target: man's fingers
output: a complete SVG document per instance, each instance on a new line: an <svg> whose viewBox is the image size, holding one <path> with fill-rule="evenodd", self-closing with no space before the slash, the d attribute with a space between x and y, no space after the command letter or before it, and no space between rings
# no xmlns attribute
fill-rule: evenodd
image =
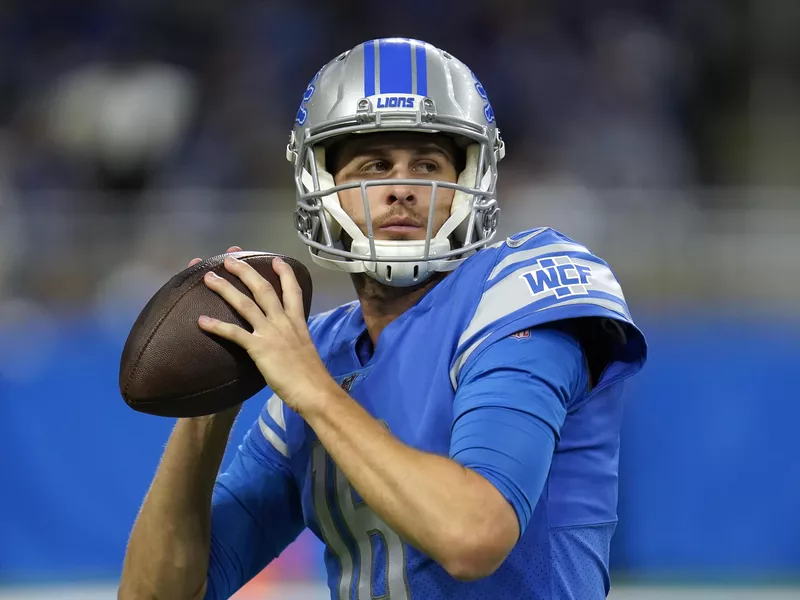
<svg viewBox="0 0 800 600"><path fill-rule="evenodd" d="M232 341L246 350L249 350L248 344L252 338L252 334L234 324L225 322L203 315L198 318L198 323L201 329L219 336L225 339Z"/></svg>
<svg viewBox="0 0 800 600"><path fill-rule="evenodd" d="M227 249L225 253L239 252L242 251L242 248L238 246L232 246ZM202 258L196 257L189 262L188 267L191 267L201 262L202 262Z"/></svg>
<svg viewBox="0 0 800 600"><path fill-rule="evenodd" d="M303 301L303 294L300 286L290 265L281 259L277 258L272 261L273 269L280 278L283 295L283 304L285 312L294 320L303 323L306 321Z"/></svg>
<svg viewBox="0 0 800 600"><path fill-rule="evenodd" d="M250 265L243 261L236 260L229 256L225 261L225 268L230 272L237 276L248 288L252 293L257 304L264 313L270 317L278 317L283 311L280 300L277 295L272 285L264 278Z"/></svg>
<svg viewBox="0 0 800 600"><path fill-rule="evenodd" d="M262 309L255 301L239 290L231 283L225 279L217 275L212 270L205 274L204 279L207 286L218 294L246 320L251 325L254 330L259 328L263 323L266 317Z"/></svg>

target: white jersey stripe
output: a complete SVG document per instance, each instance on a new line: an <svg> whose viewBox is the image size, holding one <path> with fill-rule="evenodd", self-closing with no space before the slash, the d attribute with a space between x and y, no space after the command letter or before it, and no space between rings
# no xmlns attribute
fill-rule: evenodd
<svg viewBox="0 0 800 600"><path fill-rule="evenodd" d="M286 425L283 410L284 405L281 399L274 393L267 402L267 411L269 415L280 429L286 432Z"/></svg>
<svg viewBox="0 0 800 600"><path fill-rule="evenodd" d="M475 342L458 357L450 371L450 376L451 384L454 390L458 387L457 385L458 377L463 366L467 360L471 355L490 334L487 334Z"/></svg>
<svg viewBox="0 0 800 600"><path fill-rule="evenodd" d="M591 255L591 252L583 246L577 244L562 243L558 244L551 244L535 248L531 250L526 250L515 252L505 258L499 263L495 267L490 274L488 280L491 281L507 267L516 263L527 261L546 254L561 252L582 252Z"/></svg>
<svg viewBox="0 0 800 600"><path fill-rule="evenodd" d="M283 455L288 458L289 456L288 447L286 443L266 424L260 415L258 419L259 428L265 439L277 450Z"/></svg>
<svg viewBox="0 0 800 600"><path fill-rule="evenodd" d="M607 309L619 314L629 320L630 320L630 315L623 304L610 300L598 298L585 297L581 298L577 298L567 299L561 302L541 308L540 311L544 311L570 305L583 304L599 306Z"/></svg>

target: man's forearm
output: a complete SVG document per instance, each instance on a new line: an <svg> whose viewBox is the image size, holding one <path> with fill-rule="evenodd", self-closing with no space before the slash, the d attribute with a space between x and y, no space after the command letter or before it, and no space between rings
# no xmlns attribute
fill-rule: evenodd
<svg viewBox="0 0 800 600"><path fill-rule="evenodd" d="M211 499L213 488L237 409L233 409L219 415L194 419L182 419L177 422L166 448L157 472L132 531L125 556L119 594L120 599L146 598L200 597L204 594L209 555Z"/></svg>
<svg viewBox="0 0 800 600"><path fill-rule="evenodd" d="M466 564L483 555L504 557L511 548L485 548L486 541L498 537L491 530L497 526L497 510L512 510L503 496L483 477L448 458L420 451L403 444L342 390L333 389L302 415L314 430L325 448L366 503L402 538L438 562L453 574L481 571L483 567ZM498 564L490 564L484 568L493 570ZM509 534L515 541L517 534Z"/></svg>

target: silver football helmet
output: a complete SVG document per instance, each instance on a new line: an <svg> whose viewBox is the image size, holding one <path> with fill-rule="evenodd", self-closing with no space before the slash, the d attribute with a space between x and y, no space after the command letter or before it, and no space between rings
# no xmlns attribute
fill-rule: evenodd
<svg viewBox="0 0 800 600"><path fill-rule="evenodd" d="M436 272L453 270L473 252L488 244L496 232L498 211L496 196L497 164L506 153L486 91L469 68L450 54L424 42L401 38L368 41L338 56L315 75L305 91L287 149L287 159L294 165L297 196L295 224L303 243L307 244L313 261L324 267L349 272L364 272L385 285L402 287L420 283ZM341 136L386 131L417 131L451 135L466 152L466 165L456 183L414 179L372 180L335 185L333 175L325 168L326 148ZM426 239L417 241L388 241L375 239L367 194L367 187L398 184L431 187L431 198ZM366 235L342 209L337 192L360 186L368 228ZM437 188L455 189L450 217L438 231L432 231ZM342 231L353 241L347 249L342 242Z"/></svg>

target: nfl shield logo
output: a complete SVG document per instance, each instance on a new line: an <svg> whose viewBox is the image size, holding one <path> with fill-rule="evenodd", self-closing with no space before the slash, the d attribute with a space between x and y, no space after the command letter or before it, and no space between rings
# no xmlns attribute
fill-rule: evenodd
<svg viewBox="0 0 800 600"><path fill-rule="evenodd" d="M524 329L526 330L519 331L512 334L511 337L519 340L524 339L530 338L531 334L531 330L529 329Z"/></svg>
<svg viewBox="0 0 800 600"><path fill-rule="evenodd" d="M341 383L341 388L347 392L350 391L354 382L357 378L358 374L352 374L343 379Z"/></svg>

